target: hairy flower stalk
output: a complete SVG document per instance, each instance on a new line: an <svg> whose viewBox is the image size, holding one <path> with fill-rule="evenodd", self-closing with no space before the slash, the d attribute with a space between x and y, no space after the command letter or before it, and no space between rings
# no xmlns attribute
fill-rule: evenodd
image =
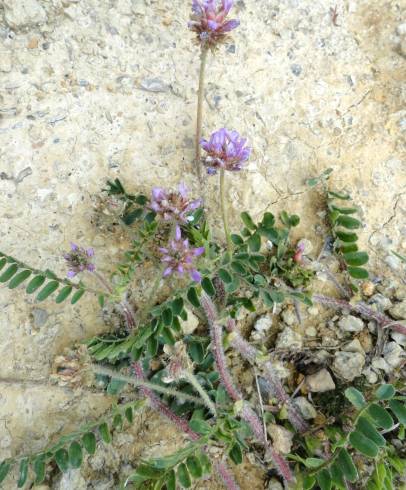
<svg viewBox="0 0 406 490"><path fill-rule="evenodd" d="M395 331L406 335L406 326L389 318L384 314L374 310L364 303L360 302L356 304L353 304L347 301L320 295L313 295L312 300L316 302L335 309L352 311L369 320L374 320L383 328L390 328Z"/></svg>
<svg viewBox="0 0 406 490"><path fill-rule="evenodd" d="M227 209L225 199L225 174L224 169L220 169L220 195L221 211L223 223L224 231L227 243L227 248L230 253L232 253L232 244L230 232L229 230Z"/></svg>
<svg viewBox="0 0 406 490"><path fill-rule="evenodd" d="M162 255L161 262L166 265L162 276L166 277L175 273L181 276L183 276L186 271L194 281L199 282L201 281L201 276L194 265L195 258L203 254L205 250L205 247L194 248L190 248L188 240L182 238L180 226L176 226L174 239L170 241L168 247L164 248L159 248L159 250Z"/></svg>
<svg viewBox="0 0 406 490"><path fill-rule="evenodd" d="M283 478L287 481L291 481L293 477L288 465L284 460L282 456L275 451L266 439L263 426L259 418L253 409L245 402L240 391L234 385L226 364L226 360L222 343L222 326L218 321L216 308L214 304L207 294L203 293L201 299L201 303L207 317L210 328L210 332L212 340L212 350L218 372L222 383L231 399L236 403L236 407L240 406L240 415L250 426L255 437L265 446L267 451L271 456L278 470Z"/></svg>
<svg viewBox="0 0 406 490"><path fill-rule="evenodd" d="M95 272L95 265L91 261L94 256L94 252L93 248L86 248L81 247L74 243L71 243L71 250L64 255L64 260L65 259L69 268L67 273L67 277L71 278L75 277L79 273L84 271Z"/></svg>
<svg viewBox="0 0 406 490"><path fill-rule="evenodd" d="M149 399L152 407L169 420L180 430L186 433L193 441L197 441L200 437L200 435L192 430L189 426L188 421L184 418L177 415L148 388L143 387L141 390L144 395ZM225 462L216 462L214 466L222 480L228 490L240 490L240 488L235 481L233 476ZM142 366L140 362L134 362L133 366L136 377L140 380L145 380L145 378Z"/></svg>
<svg viewBox="0 0 406 490"><path fill-rule="evenodd" d="M205 72L207 61L208 54L208 50L206 47L202 47L201 52L198 90L197 105L196 125L195 140L195 163L197 170L197 174L200 182L202 177L201 158L201 149L200 142L202 134L203 112L204 87L205 77Z"/></svg>
<svg viewBox="0 0 406 490"><path fill-rule="evenodd" d="M268 382L272 395L282 404L286 406L288 413L288 417L293 426L300 432L304 432L308 429L308 425L303 418L294 405L284 389L283 386L270 361L261 362L261 358L263 357L259 351L243 338L235 328L235 323L233 319L228 319L227 324L227 330L230 332L229 339L231 346L247 361L253 365L259 364L263 369L263 373L265 378Z"/></svg>
<svg viewBox="0 0 406 490"><path fill-rule="evenodd" d="M190 214L202 205L202 199L191 200L187 197L189 192L186 186L181 182L178 187L178 191L170 191L159 187L153 188L151 200L149 207L159 216L166 221L170 221L173 223L187 223Z"/></svg>

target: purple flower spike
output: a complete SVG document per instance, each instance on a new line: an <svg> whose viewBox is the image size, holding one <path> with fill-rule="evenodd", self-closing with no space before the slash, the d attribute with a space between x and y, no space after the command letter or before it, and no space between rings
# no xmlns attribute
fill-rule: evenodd
<svg viewBox="0 0 406 490"><path fill-rule="evenodd" d="M162 255L161 261L166 265L163 276L167 277L172 274L176 273L180 276L183 276L186 271L194 281L199 282L201 281L201 275L196 269L193 264L195 257L202 255L205 251L205 247L191 248L187 239L182 239L180 226L176 226L175 235L174 239L170 241L168 248L160 248L159 250Z"/></svg>
<svg viewBox="0 0 406 490"><path fill-rule="evenodd" d="M193 0L192 5L192 13L190 22L188 24L189 29L197 33L197 39L199 44L212 48L227 37L227 33L239 26L239 21L235 19L226 21L226 18L233 5L233 0Z"/></svg>
<svg viewBox="0 0 406 490"><path fill-rule="evenodd" d="M192 200L188 199L188 189L182 182L178 187L178 191L170 191L160 188L154 188L152 191L152 197L150 207L157 214L167 221L174 221L182 223L186 223L188 220L188 215L202 205L202 199Z"/></svg>
<svg viewBox="0 0 406 490"><path fill-rule="evenodd" d="M87 248L79 247L77 244L71 243L71 251L63 255L68 265L69 269L67 273L67 277L71 278L75 277L78 273L86 270L90 272L94 272L96 268L94 264L89 260L94 256L94 252L93 248Z"/></svg>
<svg viewBox="0 0 406 490"><path fill-rule="evenodd" d="M244 162L248 160L252 149L246 146L246 139L241 137L237 131L232 131L222 128L212 134L209 140L202 139L200 143L202 148L207 152L204 162L207 167L207 173L214 176L219 168L230 171L238 171L242 170Z"/></svg>

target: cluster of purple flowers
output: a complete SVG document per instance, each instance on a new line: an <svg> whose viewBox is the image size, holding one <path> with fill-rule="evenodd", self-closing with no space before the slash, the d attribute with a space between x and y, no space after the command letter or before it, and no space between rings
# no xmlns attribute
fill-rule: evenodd
<svg viewBox="0 0 406 490"><path fill-rule="evenodd" d="M222 128L212 134L209 140L202 139L200 143L202 148L207 152L207 156L204 158L204 162L207 167L207 171L209 175L215 175L218 169L222 169L230 171L238 171L242 170L244 162L248 160L252 149L246 146L246 139L241 137L237 131L232 131Z"/></svg>
<svg viewBox="0 0 406 490"><path fill-rule="evenodd" d="M151 209L165 220L169 221L185 223L188 221L188 215L202 205L202 199L190 200L188 198L188 190L182 182L178 188L178 192L170 191L157 187L152 190L152 196L150 206Z"/></svg>
<svg viewBox="0 0 406 490"><path fill-rule="evenodd" d="M77 244L71 243L71 251L63 256L68 265L69 269L67 273L67 277L72 278L76 276L77 274L86 270L90 272L95 272L95 265L91 261L92 257L94 257L94 252L93 248L87 248L79 247Z"/></svg>
<svg viewBox="0 0 406 490"><path fill-rule="evenodd" d="M204 247L195 248L191 248L187 239L183 239L180 228L177 224L175 231L174 239L170 241L168 246L164 248L160 248L159 250L162 255L161 261L165 264L166 267L162 276L166 277L177 272L182 277L186 271L194 281L199 282L201 281L201 275L194 266L194 259L204 253L205 249Z"/></svg>
<svg viewBox="0 0 406 490"><path fill-rule="evenodd" d="M191 19L188 25L191 30L197 33L198 42L203 46L213 47L218 43L224 40L227 34L234 29L239 26L239 21L235 19L229 20L225 20L232 7L234 2L233 0L204 0L193 0L192 7L192 12Z"/></svg>

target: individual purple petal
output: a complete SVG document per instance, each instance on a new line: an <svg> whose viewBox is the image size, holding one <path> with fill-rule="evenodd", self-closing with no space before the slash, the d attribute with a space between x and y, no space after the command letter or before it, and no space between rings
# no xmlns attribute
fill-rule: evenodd
<svg viewBox="0 0 406 490"><path fill-rule="evenodd" d="M72 270L69 270L67 273L67 277L70 278L72 278L76 276L76 272Z"/></svg>
<svg viewBox="0 0 406 490"><path fill-rule="evenodd" d="M168 267L164 270L163 275L163 277L165 277L169 276L172 272L172 267Z"/></svg>
<svg viewBox="0 0 406 490"><path fill-rule="evenodd" d="M179 226L177 225L175 229L175 240L178 241L181 239L181 230Z"/></svg>
<svg viewBox="0 0 406 490"><path fill-rule="evenodd" d="M71 242L70 246L72 251L76 251L79 250L79 246L76 244L72 242Z"/></svg>
<svg viewBox="0 0 406 490"><path fill-rule="evenodd" d="M179 193L184 199L187 198L188 192L188 190L186 186L183 182L181 182L178 187Z"/></svg>
<svg viewBox="0 0 406 490"><path fill-rule="evenodd" d="M192 279L196 282L201 282L201 274L195 269L194 269L190 271L190 275Z"/></svg>
<svg viewBox="0 0 406 490"><path fill-rule="evenodd" d="M93 257L94 255L94 249L92 248L88 248L86 251L87 256L89 257Z"/></svg>
<svg viewBox="0 0 406 490"><path fill-rule="evenodd" d="M195 256L199 256L203 254L205 251L205 247L201 247L193 249L193 253Z"/></svg>

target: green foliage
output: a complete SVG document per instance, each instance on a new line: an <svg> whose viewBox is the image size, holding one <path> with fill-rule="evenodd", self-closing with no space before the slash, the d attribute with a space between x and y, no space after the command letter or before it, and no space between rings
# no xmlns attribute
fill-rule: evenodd
<svg viewBox="0 0 406 490"><path fill-rule="evenodd" d="M36 300L40 302L46 300L58 290L57 294L54 298L56 303L61 303L68 299L74 289L76 291L71 298L71 304L75 304L83 295L86 291L86 287L83 283L75 284L68 280L57 277L52 271L48 270L43 271L32 268L26 264L17 260L12 257L0 252L0 270L5 269L0 275L0 283L7 284L8 289L14 289L22 285L30 279L25 289L27 294L32 294L37 293Z"/></svg>
<svg viewBox="0 0 406 490"><path fill-rule="evenodd" d="M383 384L375 392L371 400L367 401L362 393L354 387L347 388L344 395L351 403L355 411L352 415L350 424L352 428L344 434L332 428L326 429L326 433L331 439L331 456L326 461L312 456L303 458L296 455L291 457L308 468L306 483L301 479L303 488L312 489L317 482L321 489L347 489L346 482L355 483L359 481L360 473L357 467L362 459L375 461L375 470L368 484L368 490L390 488L396 475L401 475L406 465L406 461L397 458L392 455L393 449L387 441L381 428L390 432L396 428L391 412L397 419L400 425L404 425L405 420L402 416L406 410L406 405L402 397L396 397L395 388L389 384ZM319 449L319 443L308 438L306 442L307 449L310 453ZM382 462L389 459L391 469L382 467Z"/></svg>
<svg viewBox="0 0 406 490"><path fill-rule="evenodd" d="M368 279L369 275L367 270L363 266L368 263L369 258L366 252L359 251L357 245L358 235L352 231L362 227L362 223L351 215L359 212L356 207L343 206L341 201L348 201L351 199L350 194L330 191L327 191L327 199L328 215L335 241L334 246L336 252L346 266L346 269L350 278L361 280ZM352 281L351 286L355 291L359 288Z"/></svg>
<svg viewBox="0 0 406 490"><path fill-rule="evenodd" d="M39 485L45 478L46 466L54 461L58 468L63 472L80 467L83 463L84 453L83 448L88 454L93 455L96 450L97 436L97 429L99 429L103 442L107 443L111 442L110 430L118 426L113 424L116 417L124 415L130 424L133 419L133 413L144 405L143 400L139 400L115 407L110 416L101 423L100 420L85 425L78 430L70 434L62 436L57 443L38 453L24 456L17 458L8 458L0 464L0 483L4 480L13 466L18 465L19 476L18 477L17 487L22 488L27 482L30 466L35 474L35 483Z"/></svg>
<svg viewBox="0 0 406 490"><path fill-rule="evenodd" d="M124 202L125 204L124 210L121 217L122 221L128 226L132 225L135 221L140 220L152 221L155 214L145 208L148 201L147 197L141 194L137 195L130 194L125 190L123 185L117 177L114 181L108 181L106 191L109 196L114 196Z"/></svg>

